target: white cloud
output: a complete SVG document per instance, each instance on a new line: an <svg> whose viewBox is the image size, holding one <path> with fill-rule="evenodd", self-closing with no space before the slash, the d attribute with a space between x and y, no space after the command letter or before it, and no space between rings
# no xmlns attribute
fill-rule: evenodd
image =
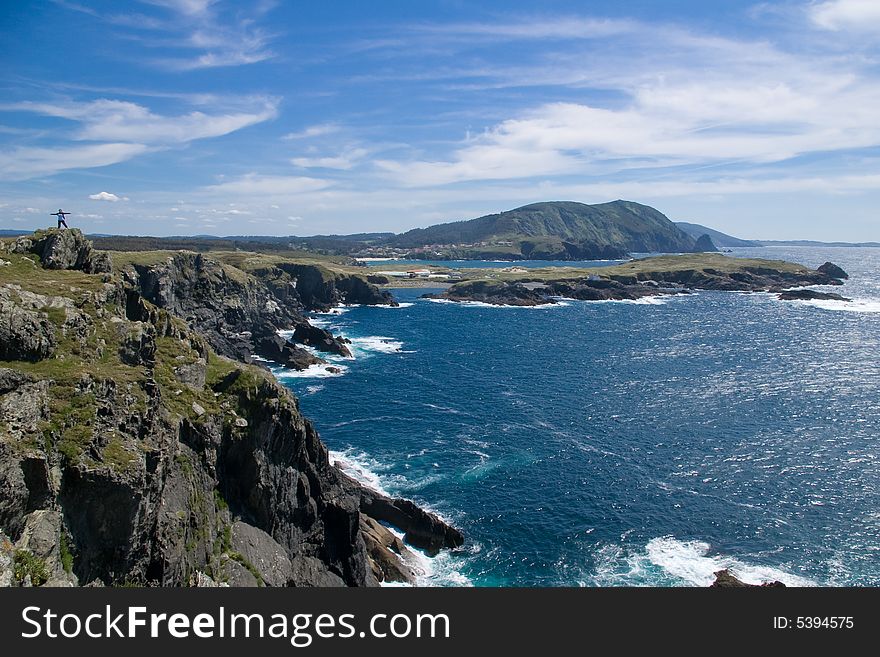
<svg viewBox="0 0 880 657"><path fill-rule="evenodd" d="M78 141L110 142L85 146L21 147L0 154L0 172L6 172L9 178L22 179L72 169L97 167L122 162L147 152L200 139L219 137L277 117L277 100L262 98L243 98L236 101L236 106L249 105L250 109L209 114L198 112L169 116L157 114L146 107L132 102L104 99L87 102L44 103L23 102L0 105L0 111L22 111L71 120L81 125L70 135L55 133L56 139L66 137Z"/></svg>
<svg viewBox="0 0 880 657"><path fill-rule="evenodd" d="M337 156L325 157L302 157L292 158L290 161L293 165L302 168L322 168L344 170L348 170L352 168L368 154L368 150L361 148L354 148L343 153Z"/></svg>
<svg viewBox="0 0 880 657"><path fill-rule="evenodd" d="M339 132L342 128L338 125L333 123L324 123L307 127L301 131L288 133L282 137L282 139L289 140L307 139Z"/></svg>
<svg viewBox="0 0 880 657"><path fill-rule="evenodd" d="M146 3L167 8L180 13L191 16L200 15L206 13L209 8L216 3L216 0L142 0Z"/></svg>
<svg viewBox="0 0 880 657"><path fill-rule="evenodd" d="M808 15L814 24L825 29L837 31L873 32L880 31L880 3L876 0L832 0L808 6Z"/></svg>
<svg viewBox="0 0 880 657"><path fill-rule="evenodd" d="M144 106L131 102L107 99L100 99L91 102L77 103L71 102L58 104L26 102L0 106L0 109L29 111L34 113L63 118L82 123L82 128L74 134L75 139L98 141L128 141L152 144L182 143L200 139L222 136L249 126L275 118L277 114L277 101L270 99L261 99L250 102L257 105L251 111L209 114L198 111L176 116L164 116L156 114Z"/></svg>
<svg viewBox="0 0 880 657"><path fill-rule="evenodd" d="M628 169L719 164L780 162L802 155L880 146L880 128L874 108L880 106L880 79L847 60L822 61L781 52L763 44L755 45L683 35L679 45L692 61L703 62L699 68L657 55L656 60L613 67L619 77L603 82L626 100L609 106L573 102L545 103L496 124L477 136L465 139L443 157L376 161L376 166L404 186L440 185L460 182L556 176L613 174Z"/></svg>
<svg viewBox="0 0 880 657"><path fill-rule="evenodd" d="M97 201L116 202L123 201L127 201L130 199L127 197L121 197L115 194L104 191L98 193L89 195L89 199Z"/></svg>
<svg viewBox="0 0 880 657"><path fill-rule="evenodd" d="M38 176L53 174L64 170L101 167L122 162L149 151L149 147L143 144L131 143L108 143L94 145L50 148L38 147L20 147L0 154L0 176L12 180L21 180Z"/></svg>
<svg viewBox="0 0 880 657"><path fill-rule="evenodd" d="M203 188L203 191L214 193L230 193L240 195L249 195L265 197L284 196L317 191L330 187L333 183L329 181L310 177L261 175L254 173L250 173L239 178Z"/></svg>

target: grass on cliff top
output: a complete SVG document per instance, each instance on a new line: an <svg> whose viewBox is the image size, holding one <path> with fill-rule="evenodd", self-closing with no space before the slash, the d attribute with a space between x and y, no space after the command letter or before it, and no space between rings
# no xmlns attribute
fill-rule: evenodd
<svg viewBox="0 0 880 657"><path fill-rule="evenodd" d="M309 252L294 251L270 254L244 251L219 251L211 253L211 257L249 273L258 270L282 264L311 265L335 273L349 274L354 273L364 273L364 269L350 264L347 258L336 256L325 256Z"/></svg>
<svg viewBox="0 0 880 657"><path fill-rule="evenodd" d="M39 294L51 296L65 296L74 299L78 298L78 292L94 292L100 290L104 283L103 276L87 274L80 271L43 269L36 255L11 254L0 251L0 260L10 263L5 265L0 264L0 286L8 284L18 285L23 289Z"/></svg>
<svg viewBox="0 0 880 657"><path fill-rule="evenodd" d="M307 265L316 267L322 274L323 278L329 281L341 276L356 275L364 275L369 272L364 268L350 265L347 258L336 256L328 256L302 251L288 251L277 253L263 253L244 251L217 251L201 254L219 263L230 278L241 283L246 282L248 275L253 275L257 272L284 264ZM126 266L133 265L145 266L162 264L181 251L163 250L153 251L112 251L111 255L115 271L122 271Z"/></svg>

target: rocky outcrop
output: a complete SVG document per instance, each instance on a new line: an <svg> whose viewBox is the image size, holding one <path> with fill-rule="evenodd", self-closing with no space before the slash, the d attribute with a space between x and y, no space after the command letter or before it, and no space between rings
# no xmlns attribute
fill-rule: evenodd
<svg viewBox="0 0 880 657"><path fill-rule="evenodd" d="M240 271L201 254L180 252L168 256L164 261L148 265L134 264L124 271L127 284L137 291L143 298L181 318L193 329L205 337L213 349L222 355L249 363L253 354L258 353L254 342L289 327L299 320L302 308L296 300L290 299L283 303L259 280Z"/></svg>
<svg viewBox="0 0 880 657"><path fill-rule="evenodd" d="M246 299L254 283L187 254L183 261L165 263L158 271L130 269L124 277L76 281L85 287L55 286L58 273L35 269L15 287L7 284L0 324L10 316L32 313L51 327L56 349L34 360L27 349L8 350L0 372L0 579L13 585L131 584L135 585L370 586L385 580L412 581L412 572L403 560L407 549L379 524L394 514L417 545L452 545L454 533L438 518L403 500L390 500L353 482L330 463L327 450L311 423L301 415L296 398L264 370L218 355L195 326L208 326L210 337L224 336L210 317L253 318L250 307L208 297L235 289ZM29 285L59 290L54 298L24 289ZM364 501L368 496L379 517L370 517ZM163 307L143 298L146 289ZM197 297L210 308L200 315ZM296 354L294 345L274 345ZM13 267L25 258L12 253Z"/></svg>
<svg viewBox="0 0 880 657"><path fill-rule="evenodd" d="M696 241L693 250L694 253L713 252L719 251L708 234L702 234Z"/></svg>
<svg viewBox="0 0 880 657"><path fill-rule="evenodd" d="M853 300L834 293L827 293L810 290L805 290L791 290L782 292L778 295L780 300L808 301L811 300L830 300L837 301L850 302Z"/></svg>
<svg viewBox="0 0 880 657"><path fill-rule="evenodd" d="M724 569L714 573L715 577L715 581L710 586L710 588L774 588L785 587L785 584L779 581L765 582L761 584L751 584L741 581L728 570Z"/></svg>
<svg viewBox="0 0 880 657"><path fill-rule="evenodd" d="M84 237L79 229L50 229L36 232L32 235L19 237L11 246L11 252L23 254L30 253L38 256L43 267L47 269L78 270L93 274L98 273L109 273L112 269L112 262L108 253L93 249L91 242Z"/></svg>
<svg viewBox="0 0 880 657"><path fill-rule="evenodd" d="M826 262L817 269L817 270L832 279L840 279L845 280L849 278L849 274L836 264L830 262Z"/></svg>
<svg viewBox="0 0 880 657"><path fill-rule="evenodd" d="M22 307L16 289L4 285L0 290L0 360L15 360L38 361L48 357L53 353L57 343L56 332L46 313Z"/></svg>
<svg viewBox="0 0 880 657"><path fill-rule="evenodd" d="M295 282L297 293L304 306L311 310L328 310L334 306L342 304L383 305L397 306L397 304L390 292L381 290L359 275L349 275L333 272L319 265L312 265L292 263L280 263L275 266L291 277Z"/></svg>
<svg viewBox="0 0 880 657"><path fill-rule="evenodd" d="M307 350L297 346L278 334L274 333L260 338L255 341L255 349L257 354L286 368L300 370L304 370L314 365L327 364L324 360L316 356Z"/></svg>
<svg viewBox="0 0 880 657"><path fill-rule="evenodd" d="M351 342L344 338L333 336L329 331L306 322L298 323L292 335L295 341L312 347L320 351L334 354L345 357L351 357L351 352L347 345Z"/></svg>
<svg viewBox="0 0 880 657"><path fill-rule="evenodd" d="M250 363L254 354L272 360L284 366L299 369L323 362L295 346L278 343L277 332L295 328L294 340L327 352L347 356L351 355L343 340L322 329L308 325L302 314L308 310L326 310L341 303L395 305L389 292L383 292L359 276L333 273L320 266L282 262L254 268L248 272L202 254L178 251L157 264L132 264L125 271L126 281L147 300L181 318L207 339L212 348L223 355Z"/></svg>
<svg viewBox="0 0 880 657"><path fill-rule="evenodd" d="M360 499L360 509L370 517L390 524L404 531L404 540L411 545L424 549L427 553L433 555L445 548L457 548L463 544L464 538L460 531L449 525L433 514L427 512L408 499L396 498L392 499L363 487L349 479L346 484Z"/></svg>

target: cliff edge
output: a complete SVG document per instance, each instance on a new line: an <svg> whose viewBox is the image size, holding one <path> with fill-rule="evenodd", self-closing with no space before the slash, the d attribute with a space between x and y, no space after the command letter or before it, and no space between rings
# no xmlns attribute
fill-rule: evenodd
<svg viewBox="0 0 880 657"><path fill-rule="evenodd" d="M185 255L194 276L169 277L169 269L144 267L115 272L107 253L94 251L78 231L46 231L2 245L0 260L0 585L104 585L371 586L383 581L415 581L408 547L382 524L399 526L409 544L432 551L461 545L461 533L407 500L390 499L363 487L336 469L312 424L302 416L296 399L264 369L218 353L217 345L238 357L250 355L220 328L202 333L217 309L198 312L210 303L222 303L209 290L224 280L212 264ZM251 294L254 306L232 302L241 313L222 312L232 333L261 317L253 308L268 306L251 280L240 277L236 283ZM279 323L302 318L293 311L270 308Z"/></svg>

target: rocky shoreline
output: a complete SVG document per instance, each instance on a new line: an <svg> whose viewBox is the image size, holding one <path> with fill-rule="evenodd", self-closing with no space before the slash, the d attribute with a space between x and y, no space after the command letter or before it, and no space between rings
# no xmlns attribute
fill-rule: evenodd
<svg viewBox="0 0 880 657"><path fill-rule="evenodd" d="M593 301L612 300L636 300L648 297L688 294L696 290L704 290L777 293L781 300L832 300L848 302L848 298L835 294L793 288L821 285L841 285L848 276L838 265L826 263L814 270L782 262L732 258L716 255L705 255L696 260L691 256L666 256L633 261L625 265L577 272L562 271L557 275L547 273L551 270L543 270L540 276L522 276L504 279L479 279L460 282L439 293L422 295L426 298L439 299L455 302L472 302L508 306L537 306L557 303L561 299Z"/></svg>
<svg viewBox="0 0 880 657"><path fill-rule="evenodd" d="M374 586L383 581L414 582L407 543L431 553L463 544L462 533L408 500L388 498L359 484L335 467L312 424L301 415L296 398L253 360L264 353L287 358L287 366L300 366L315 355L277 334L288 328L313 347L344 354L345 342L308 324L302 312L343 303L393 303L389 296L357 276L328 276L310 265L277 267L256 276L197 253L164 253L156 262L115 265L107 253L94 250L78 231L49 231L3 243L0 253L0 553L0 584L23 586L129 585L146 586ZM389 523L405 533L404 543L382 524Z"/></svg>

